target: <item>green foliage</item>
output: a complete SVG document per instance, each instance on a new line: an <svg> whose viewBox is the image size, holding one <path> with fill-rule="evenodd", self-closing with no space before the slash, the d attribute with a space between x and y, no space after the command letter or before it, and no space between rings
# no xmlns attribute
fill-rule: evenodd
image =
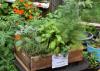
<svg viewBox="0 0 100 71"><path fill-rule="evenodd" d="M30 25L32 26L27 26L23 27L20 25L18 25L22 28L24 28L22 32L21 31L22 29L18 31L17 32L16 34L20 33L21 37L21 39L16 41L15 42L16 48L19 50L23 50L30 55L35 56L40 55L44 55L48 54L53 53L53 54L64 53L68 51L68 48L66 47L61 35L59 31L55 25L54 25L53 21L48 21L48 23L46 22L47 23L43 25L43 24L39 26L34 28L34 26Z"/></svg>
<svg viewBox="0 0 100 71"><path fill-rule="evenodd" d="M98 65L99 67L99 63L95 60L97 59L94 54L96 53L90 54L88 52L84 52L83 54L86 59L88 59L90 68L96 68Z"/></svg>
<svg viewBox="0 0 100 71"><path fill-rule="evenodd" d="M99 8L100 4L99 0L97 1L93 1L92 6L92 8L87 8L87 7L83 9L80 11L80 15L83 21L92 22L100 22L99 18L100 19L99 15L100 17L100 6Z"/></svg>
<svg viewBox="0 0 100 71"><path fill-rule="evenodd" d="M79 43L80 45L81 41L80 39L84 36L83 34L84 30L82 26L83 25L78 22L80 22L79 18L80 20L79 15L79 7L76 1L74 0L65 0L65 4L64 5L59 7L58 10L55 11L54 14L50 14L48 15L49 17L50 18L55 21L56 21L55 25L57 26L61 33L62 37L62 38L64 41L66 45L70 46L71 45L75 45Z"/></svg>
<svg viewBox="0 0 100 71"><path fill-rule="evenodd" d="M79 6L82 8L92 8L93 1L91 0L79 0Z"/></svg>
<svg viewBox="0 0 100 71"><path fill-rule="evenodd" d="M66 49L66 53L65 51L66 54L68 48L67 47L65 44L65 43L62 38L60 30L58 30L58 29L54 24L56 23L54 22L51 20L52 21L48 21L48 24L47 22L44 26L43 24L39 29L39 31L38 35L40 36L41 40L40 42L46 42L47 40L48 44L49 50L51 50L51 52L53 52L55 54L64 53L63 50L64 47Z"/></svg>
<svg viewBox="0 0 100 71"><path fill-rule="evenodd" d="M9 14L11 10L11 6L4 0L0 0L0 5L1 3L0 10L0 15L8 15Z"/></svg>
<svg viewBox="0 0 100 71"><path fill-rule="evenodd" d="M47 42L41 43L40 39L37 35L38 30L37 30L36 26L35 28L32 26L26 26L28 25L24 26L26 27L19 25L20 26L20 30L18 30L16 34L20 33L21 39L20 40L16 40L15 43L16 48L19 50L23 50L28 54L34 56L40 55L44 55L49 53L47 46L48 43ZM23 28L25 29L22 29Z"/></svg>
<svg viewBox="0 0 100 71"><path fill-rule="evenodd" d="M19 16L11 14L13 15L9 16L0 16L0 26L1 24L0 29L0 71L17 71L14 65L13 66L13 62L14 56L12 50L14 46L13 36L15 32L16 28L16 24L15 26L16 21L18 21Z"/></svg>

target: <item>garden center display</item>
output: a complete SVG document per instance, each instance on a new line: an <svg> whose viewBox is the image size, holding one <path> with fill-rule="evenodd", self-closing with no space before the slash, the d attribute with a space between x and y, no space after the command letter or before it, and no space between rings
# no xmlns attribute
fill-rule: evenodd
<svg viewBox="0 0 100 71"><path fill-rule="evenodd" d="M44 0L0 0L0 71L35 71L39 70L46 71L63 71L69 69L68 71L74 71L72 69L76 70L77 71L85 71L89 70L89 69L93 71L95 70L99 70L100 56L100 30L98 26L96 25L95 27L95 23L99 23L99 1L95 0ZM81 67L78 67L78 63L82 65L82 63L85 65L83 70ZM94 22L93 25L88 23L91 23Z"/></svg>

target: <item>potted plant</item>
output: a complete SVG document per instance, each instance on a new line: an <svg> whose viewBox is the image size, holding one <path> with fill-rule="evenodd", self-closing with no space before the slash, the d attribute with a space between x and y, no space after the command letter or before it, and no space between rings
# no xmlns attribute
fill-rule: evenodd
<svg viewBox="0 0 100 71"><path fill-rule="evenodd" d="M85 57L88 61L89 65L88 69L84 70L85 71L97 71L99 68L99 63L100 62L96 61L96 57L93 52L91 55L89 52L85 51L84 50L83 56L84 54L84 59Z"/></svg>
<svg viewBox="0 0 100 71"><path fill-rule="evenodd" d="M62 35L61 33L63 40L64 40L66 45L70 47L70 51L75 51L75 53L74 53L72 53L73 56L71 57L74 58L76 58L76 61L78 61L82 60L83 59L82 54L83 46L80 44L84 41L80 40L82 37L82 40L84 36L85 37L84 31L85 32L83 25L84 24L80 24L79 21L80 21L79 18L80 20L79 15L79 10L77 9L79 9L76 1L73 0L69 1L71 0L67 0L64 2L65 4L59 7L58 8L53 14L48 14L49 18L51 18L51 19L56 21L56 23L55 23L58 28L59 28L60 32L62 32ZM78 54L80 55L74 55L76 53ZM72 62L76 62L74 61L72 61ZM79 50L79 53L76 52L78 52ZM74 60L75 60L75 59L72 59ZM70 55L69 56L70 58Z"/></svg>
<svg viewBox="0 0 100 71"><path fill-rule="evenodd" d="M100 48L99 50L100 44L99 46L100 42L100 36L99 32L100 34L99 29L98 31L95 27L91 26L87 28L87 31L93 33L93 38L89 40L86 41L87 47L87 51L90 53L94 53L95 57L97 57L97 59L95 60L100 61L99 57L100 51L99 53Z"/></svg>
<svg viewBox="0 0 100 71"><path fill-rule="evenodd" d="M68 47L67 47L62 39L62 38L59 31L54 24L44 24L46 25L41 25L39 28L33 29L33 27L31 26L20 27L22 28L21 30L16 32L15 37L16 41L15 39L15 45L16 49L15 53L26 66L28 69L33 71L34 70L45 68L53 66L52 65L52 54L53 54L57 55L61 53L61 54L66 55L68 50Z"/></svg>
<svg viewBox="0 0 100 71"><path fill-rule="evenodd" d="M87 51L90 53L94 53L94 55L98 58L96 59L99 63L100 61L100 57L99 59L100 55L100 47L99 49L100 45L100 38L96 38L93 42L92 40L90 45L89 43L87 46ZM92 45L91 46L91 44L92 44Z"/></svg>
<svg viewBox="0 0 100 71"><path fill-rule="evenodd" d="M77 22L79 21L78 16L76 2L73 0L68 0L69 2L68 4L66 0L65 5L61 7L56 11L52 14L49 14L48 17L42 19L31 22L31 24L27 26L21 26L19 25L20 28L15 35L15 37L19 37L17 38L19 39L15 40L15 45L16 49L15 53L16 55L16 59L19 57L18 61L20 59L28 69L33 71L39 69L50 67L52 64L51 60L52 62L51 55L53 54L57 56L57 55L62 54L65 56L68 54L69 54L69 60L70 64L72 62L81 61L83 58L82 54L83 48L82 44L80 43L83 41L79 39L83 37L81 36L84 36L83 31L84 33L82 25L79 23ZM31 26L35 24L36 26ZM40 20L41 23L39 23ZM67 9L66 7L67 5ZM37 22L35 21L39 21ZM68 11L65 11L66 10ZM46 63L43 63L44 62Z"/></svg>

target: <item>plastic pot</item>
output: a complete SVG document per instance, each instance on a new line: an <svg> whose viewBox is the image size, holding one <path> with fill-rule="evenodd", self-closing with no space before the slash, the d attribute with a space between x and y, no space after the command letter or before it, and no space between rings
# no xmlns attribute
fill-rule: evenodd
<svg viewBox="0 0 100 71"><path fill-rule="evenodd" d="M89 45L87 45L87 50L89 53L93 53L95 56L97 61L100 62L100 48L94 48L93 46Z"/></svg>

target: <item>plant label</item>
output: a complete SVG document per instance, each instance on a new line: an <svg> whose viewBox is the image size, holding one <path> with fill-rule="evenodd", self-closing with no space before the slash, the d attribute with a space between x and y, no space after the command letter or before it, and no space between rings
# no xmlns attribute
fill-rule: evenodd
<svg viewBox="0 0 100 71"><path fill-rule="evenodd" d="M68 65L68 56L67 54L65 58L63 55L57 55L59 56L53 55L52 58L52 68L57 68L62 67Z"/></svg>

